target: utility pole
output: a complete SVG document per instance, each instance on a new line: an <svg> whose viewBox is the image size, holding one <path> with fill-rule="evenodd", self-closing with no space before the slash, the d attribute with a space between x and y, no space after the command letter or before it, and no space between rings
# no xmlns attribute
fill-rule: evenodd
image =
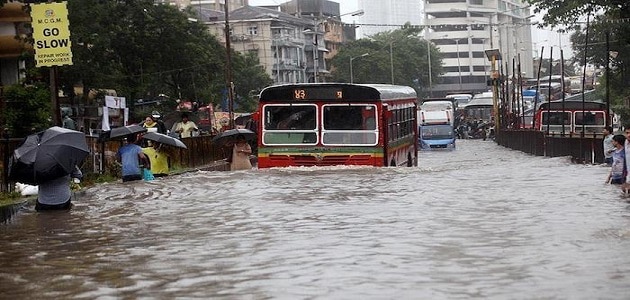
<svg viewBox="0 0 630 300"><path fill-rule="evenodd" d="M228 101L229 121L229 129L235 129L234 118L234 107L233 86L234 86L232 78L231 61L231 41L229 19L229 9L228 5L229 1L225 1L224 9L225 11L225 28L226 50L226 71L225 69L226 77L226 84Z"/></svg>

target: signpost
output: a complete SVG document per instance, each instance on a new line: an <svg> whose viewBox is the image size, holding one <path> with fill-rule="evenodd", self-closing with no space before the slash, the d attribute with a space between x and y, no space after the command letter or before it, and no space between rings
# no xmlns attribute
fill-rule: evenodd
<svg viewBox="0 0 630 300"><path fill-rule="evenodd" d="M72 65L72 57L68 13L66 2L50 3L35 4L31 5L31 13L35 53L35 61L37 67L53 66L68 65Z"/></svg>
<svg viewBox="0 0 630 300"><path fill-rule="evenodd" d="M61 119L58 100L56 79L57 73L56 66L67 65L72 65L72 56L67 4L66 2L31 4L31 13L35 55L35 62L37 67L50 67L50 86L52 105L52 112L53 120L56 125L61 125Z"/></svg>

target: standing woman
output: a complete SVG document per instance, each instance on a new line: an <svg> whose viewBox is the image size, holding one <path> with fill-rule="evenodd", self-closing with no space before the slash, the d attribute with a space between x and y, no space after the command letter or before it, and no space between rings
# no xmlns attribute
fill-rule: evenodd
<svg viewBox="0 0 630 300"><path fill-rule="evenodd" d="M170 157L162 147L162 144L157 142L153 142L151 146L142 148L142 152L149 158L151 171L155 177L161 177L168 176L169 172L170 162Z"/></svg>
<svg viewBox="0 0 630 300"><path fill-rule="evenodd" d="M240 170L247 170L252 168L249 156L252 152L251 146L247 142L243 135L238 135L234 144L232 152L232 157L230 167L231 171Z"/></svg>

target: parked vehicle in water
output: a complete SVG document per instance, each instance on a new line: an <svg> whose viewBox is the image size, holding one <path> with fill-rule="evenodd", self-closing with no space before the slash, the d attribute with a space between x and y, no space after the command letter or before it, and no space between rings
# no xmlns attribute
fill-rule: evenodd
<svg viewBox="0 0 630 300"><path fill-rule="evenodd" d="M453 99L455 102L455 106L459 109L460 109L464 107L472 100L473 96L472 94L451 94L444 97L448 99Z"/></svg>
<svg viewBox="0 0 630 300"><path fill-rule="evenodd" d="M610 117L607 112L605 103L596 101L564 101L558 100L544 103L539 106L535 116L536 120L535 122L537 130L544 131L554 134L597 134L601 133L606 125L606 120Z"/></svg>
<svg viewBox="0 0 630 300"><path fill-rule="evenodd" d="M455 119L455 113L457 109L457 103L455 99L451 98L427 98L422 100L422 104L420 106L420 110L425 112L434 111L446 111L449 113L451 125L454 125Z"/></svg>
<svg viewBox="0 0 630 300"><path fill-rule="evenodd" d="M421 149L425 150L438 148L447 149L455 149L456 145L456 138L453 123L453 116L451 112L446 110L434 111L424 111L420 110L418 113L419 128L418 141Z"/></svg>
<svg viewBox="0 0 630 300"><path fill-rule="evenodd" d="M480 94L475 95L471 101L464 108L464 118L467 120L477 120L485 122L490 122L493 120L494 106L494 102L492 92L485 92Z"/></svg>

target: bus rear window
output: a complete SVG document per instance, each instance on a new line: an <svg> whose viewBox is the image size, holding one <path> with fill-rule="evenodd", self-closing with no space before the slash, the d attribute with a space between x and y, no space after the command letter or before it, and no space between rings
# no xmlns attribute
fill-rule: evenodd
<svg viewBox="0 0 630 300"><path fill-rule="evenodd" d="M376 108L372 105L354 105L350 106L346 105L325 105L323 112L323 122L325 130L376 130Z"/></svg>
<svg viewBox="0 0 630 300"><path fill-rule="evenodd" d="M264 107L264 130L316 130L316 113L317 107L314 105L290 105L269 105Z"/></svg>
<svg viewBox="0 0 630 300"><path fill-rule="evenodd" d="M325 145L377 145L377 125L376 106L372 105L325 105L323 108L323 134L322 143Z"/></svg>
<svg viewBox="0 0 630 300"><path fill-rule="evenodd" d="M592 112L586 111L588 112L576 112L575 115L575 124L578 125L605 125L605 120L604 113L602 112Z"/></svg>
<svg viewBox="0 0 630 300"><path fill-rule="evenodd" d="M544 111L542 114L542 124L547 125L561 125L565 124L566 125L570 124L570 113L568 112L548 112Z"/></svg>

